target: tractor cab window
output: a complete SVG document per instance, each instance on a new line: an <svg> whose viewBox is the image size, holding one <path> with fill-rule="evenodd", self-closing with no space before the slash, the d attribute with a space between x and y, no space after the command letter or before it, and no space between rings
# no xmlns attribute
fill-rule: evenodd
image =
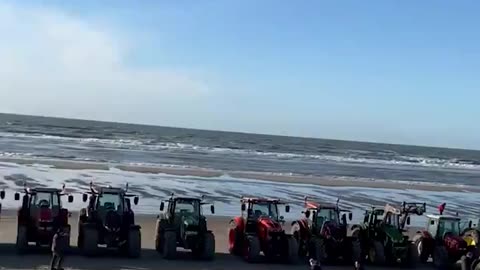
<svg viewBox="0 0 480 270"><path fill-rule="evenodd" d="M201 213L200 205L199 201L191 200L177 200L175 206L175 213L181 215L197 215Z"/></svg>
<svg viewBox="0 0 480 270"><path fill-rule="evenodd" d="M49 208L58 207L60 203L59 198L57 194L55 194L44 192L38 192L32 195L31 204L33 207L44 208Z"/></svg>
<svg viewBox="0 0 480 270"><path fill-rule="evenodd" d="M112 210L114 211L123 212L123 202L121 196L118 194L108 193L104 193L98 196L98 204L97 206L99 210L103 210L108 211Z"/></svg>
<svg viewBox="0 0 480 270"><path fill-rule="evenodd" d="M278 211L277 206L278 205L267 202L260 202L253 204L251 210L252 208L253 217L258 218L262 216L268 216L276 220L278 219Z"/></svg>
<svg viewBox="0 0 480 270"><path fill-rule="evenodd" d="M460 228L459 221L455 220L443 219L441 219L438 224L438 234L441 238L442 237L447 233L451 233L454 235L460 235Z"/></svg>
<svg viewBox="0 0 480 270"><path fill-rule="evenodd" d="M390 225L397 228L400 228L399 216L390 213L390 214L387 215L386 220L386 224Z"/></svg>
<svg viewBox="0 0 480 270"><path fill-rule="evenodd" d="M321 226L326 222L328 221L333 222L337 224L339 223L338 216L335 210L336 209L321 209L317 211L317 213L316 222L317 226Z"/></svg>

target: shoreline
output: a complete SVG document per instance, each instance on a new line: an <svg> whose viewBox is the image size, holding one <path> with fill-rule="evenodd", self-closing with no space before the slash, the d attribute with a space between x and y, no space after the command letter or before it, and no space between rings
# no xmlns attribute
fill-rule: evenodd
<svg viewBox="0 0 480 270"><path fill-rule="evenodd" d="M264 181L286 183L313 185L329 187L353 187L368 188L391 189L413 189L425 191L479 192L480 192L480 187L470 186L451 185L439 183L421 182L415 182L388 180L324 176L292 175L266 173L260 172L224 171L212 169L175 167L164 166L160 165L156 166L135 165L81 161L46 159L8 158L1 157L0 163L5 163L30 166L35 165L41 165L50 166L54 169L75 170L94 170L107 171L112 169L116 169L121 171L145 174L163 174L172 176L187 177L200 177L206 180L215 178L224 177L230 180L241 181L245 180L254 181Z"/></svg>

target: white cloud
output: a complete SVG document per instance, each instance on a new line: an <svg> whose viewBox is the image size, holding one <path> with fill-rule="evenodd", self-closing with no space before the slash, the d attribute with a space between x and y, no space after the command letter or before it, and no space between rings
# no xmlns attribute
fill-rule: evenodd
<svg viewBox="0 0 480 270"><path fill-rule="evenodd" d="M125 62L130 44L95 24L67 14L61 11L36 7L28 7L0 4L0 111L31 114L54 115L69 117L80 117L122 121L133 121L137 118L142 118L154 113L162 113L162 108L170 108L184 104L192 104L209 92L207 84L188 72L183 71L148 68L129 67ZM136 119L140 122L153 122L149 119Z"/></svg>

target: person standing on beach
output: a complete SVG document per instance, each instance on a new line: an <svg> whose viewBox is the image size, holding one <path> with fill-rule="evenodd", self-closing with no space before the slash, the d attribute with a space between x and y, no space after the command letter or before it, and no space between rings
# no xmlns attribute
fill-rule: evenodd
<svg viewBox="0 0 480 270"><path fill-rule="evenodd" d="M51 246L52 253L52 257L50 266L50 270L63 270L62 265L64 257L64 255L66 247L66 233L62 228L58 228L52 239L52 248Z"/></svg>
<svg viewBox="0 0 480 270"><path fill-rule="evenodd" d="M320 263L316 260L312 258L309 260L310 266L310 270L320 270L322 269Z"/></svg>

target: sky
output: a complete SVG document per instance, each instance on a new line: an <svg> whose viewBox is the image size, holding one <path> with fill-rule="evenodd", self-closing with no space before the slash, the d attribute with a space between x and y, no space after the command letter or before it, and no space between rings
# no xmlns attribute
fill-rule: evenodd
<svg viewBox="0 0 480 270"><path fill-rule="evenodd" d="M181 127L325 138L480 149L480 127L477 120L480 115L480 38L478 33L480 1L353 0L335 1L302 0L298 1L259 0L99 1L95 0L67 1L0 0L0 112L79 118Z"/></svg>

